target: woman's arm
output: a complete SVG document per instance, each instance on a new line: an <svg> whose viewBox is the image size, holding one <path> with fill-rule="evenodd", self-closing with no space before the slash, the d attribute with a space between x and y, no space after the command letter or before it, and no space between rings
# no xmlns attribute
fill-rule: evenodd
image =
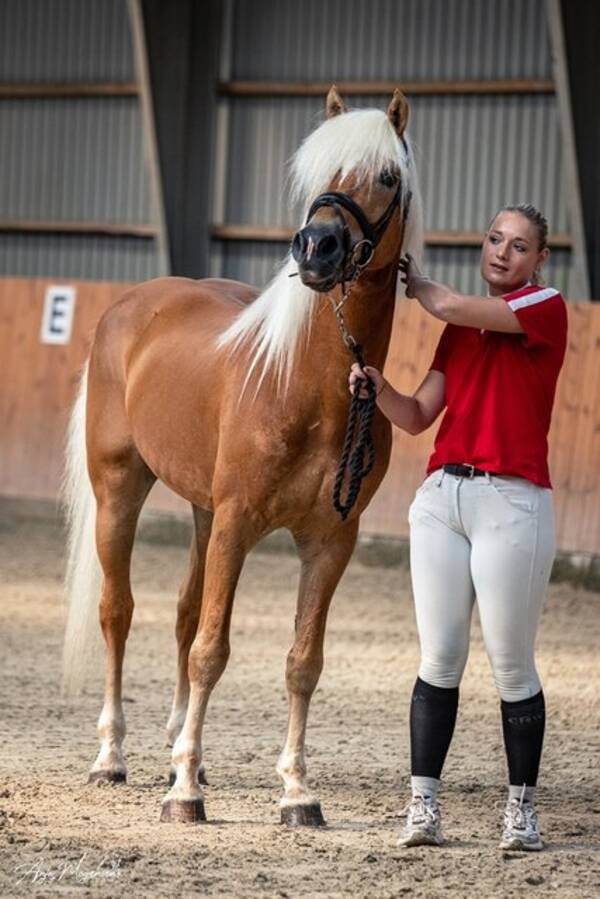
<svg viewBox="0 0 600 899"><path fill-rule="evenodd" d="M422 275L409 256L406 261L402 261L401 268L406 285L407 296L416 298L427 311L435 317L451 324L488 330L512 333L524 333L519 320L502 297L482 297L458 294L450 290L447 286L438 283Z"/></svg>
<svg viewBox="0 0 600 899"><path fill-rule="evenodd" d="M359 382L365 380L367 375L374 381L377 393L377 404L383 413L392 423L411 434L416 435L425 430L432 424L444 407L445 403L445 377L441 372L430 370L413 396L404 395L395 390L383 377L377 369L367 366L362 371L356 363L352 366L349 382L351 392L359 388Z"/></svg>

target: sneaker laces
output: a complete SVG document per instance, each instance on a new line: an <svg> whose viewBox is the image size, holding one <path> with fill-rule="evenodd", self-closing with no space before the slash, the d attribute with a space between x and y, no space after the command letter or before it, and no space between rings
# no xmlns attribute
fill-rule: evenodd
<svg viewBox="0 0 600 899"><path fill-rule="evenodd" d="M399 817L407 817L412 824L435 824L436 820L437 808L435 799L418 794L417 793L399 813Z"/></svg>
<svg viewBox="0 0 600 899"><path fill-rule="evenodd" d="M536 826L536 814L532 803L525 803L524 801L526 786L524 783L519 799L513 798L508 801L505 811L505 826L519 830L525 830Z"/></svg>

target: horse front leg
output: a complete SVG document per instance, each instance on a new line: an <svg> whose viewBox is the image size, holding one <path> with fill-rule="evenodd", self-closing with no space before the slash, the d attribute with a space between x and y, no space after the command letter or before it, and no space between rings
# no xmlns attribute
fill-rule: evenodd
<svg viewBox="0 0 600 899"><path fill-rule="evenodd" d="M172 769L175 775L174 783L163 801L161 816L163 822L199 823L205 820L203 794L198 777L202 764L202 734L207 705L212 691L225 669L230 652L229 635L232 608L235 591L245 556L253 541L249 533L245 531L241 517L236 509L215 512L206 559L203 596L198 630L189 651L188 670L190 692L185 720L172 752Z"/></svg>
<svg viewBox="0 0 600 899"><path fill-rule="evenodd" d="M327 616L331 598L351 556L356 541L358 519L343 525L326 541L319 537L296 539L302 566L297 608L295 640L287 658L286 679L289 703L288 729L286 743L277 766L277 771L283 780L284 794L281 800L281 820L284 824L319 826L324 824L320 803L310 792L307 784L305 756L305 737L310 700L318 682L323 664L323 646Z"/></svg>

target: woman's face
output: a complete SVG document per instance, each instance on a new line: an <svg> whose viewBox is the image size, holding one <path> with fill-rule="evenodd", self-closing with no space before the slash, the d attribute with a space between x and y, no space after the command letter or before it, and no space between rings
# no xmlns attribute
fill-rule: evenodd
<svg viewBox="0 0 600 899"><path fill-rule="evenodd" d="M536 226L520 213L512 211L502 211L495 218L485 236L481 256L481 275L489 286L491 296L498 296L519 288L531 279L536 269L548 256L547 247L540 252L538 234Z"/></svg>

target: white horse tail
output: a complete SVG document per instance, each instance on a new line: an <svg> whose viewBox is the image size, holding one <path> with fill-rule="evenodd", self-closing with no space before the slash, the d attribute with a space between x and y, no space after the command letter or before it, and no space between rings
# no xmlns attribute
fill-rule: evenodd
<svg viewBox="0 0 600 899"><path fill-rule="evenodd" d="M94 649L100 646L97 608L101 579L101 572L95 545L96 503L87 469L86 446L86 414L88 367L86 363L83 373L77 398L70 418L65 471L63 485L63 500L66 513L68 532L68 558L65 583L68 605L63 655L63 694L73 697L81 688L92 656L96 656Z"/></svg>

